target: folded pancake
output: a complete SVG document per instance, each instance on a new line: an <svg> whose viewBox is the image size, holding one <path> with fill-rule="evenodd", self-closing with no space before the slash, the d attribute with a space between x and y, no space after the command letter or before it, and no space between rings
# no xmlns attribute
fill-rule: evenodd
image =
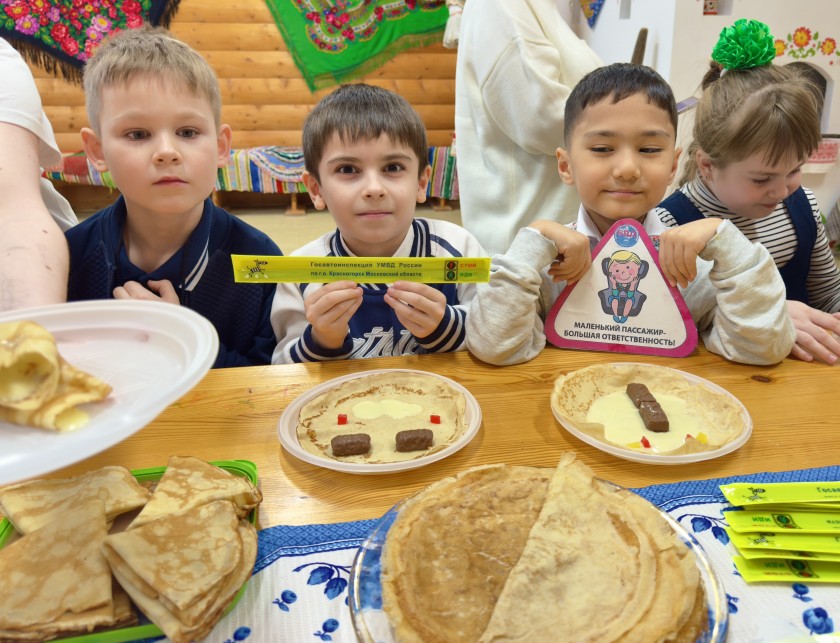
<svg viewBox="0 0 840 643"><path fill-rule="evenodd" d="M647 364L597 364L571 372L556 379L551 398L552 407L556 413L570 421L580 430L610 444L651 453L666 453L670 455L706 451L719 447L735 439L746 429L741 408L731 396L713 390L703 384L688 379L677 370ZM625 392L629 383L644 383L660 404L669 418L670 430L664 433L657 433L646 429L637 409ZM652 448L643 448L639 441L643 435L648 441ZM704 439L687 439L687 435L698 438L701 433Z"/></svg>
<svg viewBox="0 0 840 643"><path fill-rule="evenodd" d="M440 378L430 374L400 371L378 373L349 380L308 402L300 411L297 430L298 441L303 449L316 456L353 463L381 463L411 460L439 451L458 439L467 427L464 419L466 400L462 392L454 388ZM371 435L371 448L368 454L338 457L332 453L331 441L335 436L360 433ZM430 429L434 435L431 449L416 451L396 451L396 436L401 430ZM339 415L346 416L339 422Z"/></svg>
<svg viewBox="0 0 840 643"><path fill-rule="evenodd" d="M647 503L631 493L594 478L588 468L568 456L562 459L550 482L544 506L530 533L518 562L507 578L487 627L478 641L538 641L547 631L574 632L575 641L647 641L670 640L689 618L699 582L699 574L686 546L680 542L663 518Z"/></svg>
<svg viewBox="0 0 840 643"><path fill-rule="evenodd" d="M51 394L40 400L37 408L22 409L5 406L0 406L0 420L20 425L30 426L57 431L70 431L84 426L89 420L87 413L78 407L85 404L104 400L112 390L111 386L95 377L78 369L59 357L58 382Z"/></svg>
<svg viewBox="0 0 840 643"><path fill-rule="evenodd" d="M86 502L93 497L103 501L107 521L111 522L116 516L143 506L148 500L150 494L147 489L140 485L128 469L120 466L107 466L75 477L60 479L39 479L0 488L0 509L19 533L28 534L55 520L62 520L80 503Z"/></svg>
<svg viewBox="0 0 840 643"><path fill-rule="evenodd" d="M82 630L88 631L98 626L112 624L114 617L110 569L101 552L101 546L107 534L107 526L104 508L101 502L94 500L78 505L61 520L52 522L12 543L0 551L0 632L4 638L21 638L37 632L37 639L51 638L58 632Z"/></svg>
<svg viewBox="0 0 840 643"><path fill-rule="evenodd" d="M389 531L382 556L382 584L383 606L400 642L448 643L454 641L476 641L484 630L509 572L518 560L530 531L542 508L552 470L528 467L497 465L475 468L438 482L401 504L398 516Z"/></svg>
<svg viewBox="0 0 840 643"><path fill-rule="evenodd" d="M117 570L145 595L160 600L169 611L179 610L186 611L201 603L202 597L211 592L239 565L242 555L242 545L237 529L239 519L232 503L222 500L166 516L137 528L108 536L103 546L103 552L113 570ZM197 618L204 616L199 606Z"/></svg>
<svg viewBox="0 0 840 643"><path fill-rule="evenodd" d="M192 457L172 456L148 503L130 525L129 529L133 529L164 516L194 507L220 500L230 500L234 505L239 517L243 517L261 502L262 494L247 478L238 476L197 458Z"/></svg>
<svg viewBox="0 0 840 643"><path fill-rule="evenodd" d="M30 321L0 323L0 407L24 411L37 409L52 395L58 383L60 367L57 346L51 333L37 323Z"/></svg>
<svg viewBox="0 0 840 643"><path fill-rule="evenodd" d="M131 552L131 543L119 543L119 548L128 558L123 558L110 548L116 536L110 536L104 548L116 579L144 614L162 630L173 643L186 643L204 638L213 628L252 573L257 553L257 536L255 528L249 522L237 519L229 500L187 510L184 514L193 514L201 519L195 524L200 537L227 544L235 541L238 554L235 564L226 574L206 573L196 573L200 563L192 549L192 542L183 542L174 532L181 529L173 529L172 537L182 549L182 553L175 555L185 567L184 573L196 579L195 584L205 592L186 593L180 580L171 576L172 561L157 561L159 565L148 565ZM124 534L134 536L168 523L177 523L182 514L162 518L150 524ZM192 600L191 606L182 609L174 604L173 597L184 599L181 604ZM220 512L212 505L228 505L228 510ZM219 521L211 516L223 514L225 520ZM201 527L207 518L213 526ZM220 528L222 521L226 526L223 534ZM151 569L153 584L148 582Z"/></svg>

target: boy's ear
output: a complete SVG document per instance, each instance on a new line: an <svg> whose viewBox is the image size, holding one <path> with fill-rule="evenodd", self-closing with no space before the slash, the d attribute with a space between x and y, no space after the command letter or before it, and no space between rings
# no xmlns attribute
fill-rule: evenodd
<svg viewBox="0 0 840 643"><path fill-rule="evenodd" d="M423 203L426 201L428 184L430 180L432 169L430 165L426 165L419 178L418 186L417 199L417 203Z"/></svg>
<svg viewBox="0 0 840 643"><path fill-rule="evenodd" d="M302 175L302 179L313 202L313 204L317 210L322 210L326 208L326 204L321 194L321 189L318 181L315 176L305 169Z"/></svg>
<svg viewBox="0 0 840 643"><path fill-rule="evenodd" d="M217 139L218 154L217 165L220 169L226 167L229 163L230 159L229 159L232 140L232 132L230 126L226 124L221 125Z"/></svg>
<svg viewBox="0 0 840 643"><path fill-rule="evenodd" d="M671 169L669 179L669 183L673 181L677 171L682 151L682 147L676 147L675 151L672 168Z"/></svg>
<svg viewBox="0 0 840 643"><path fill-rule="evenodd" d="M102 150L102 144L93 129L89 128L82 128L81 135L83 145L83 149L88 159L96 170L100 172L104 172L108 170L107 162L105 160Z"/></svg>
<svg viewBox="0 0 840 643"><path fill-rule="evenodd" d="M556 148L556 154L558 165L558 172L562 181L569 185L574 185L574 178L570 158L568 152L562 148Z"/></svg>

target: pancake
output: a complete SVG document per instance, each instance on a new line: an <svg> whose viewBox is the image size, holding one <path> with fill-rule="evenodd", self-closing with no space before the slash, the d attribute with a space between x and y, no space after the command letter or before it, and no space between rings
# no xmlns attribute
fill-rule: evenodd
<svg viewBox="0 0 840 643"><path fill-rule="evenodd" d="M59 357L58 382L51 394L44 397L37 408L23 409L0 405L0 419L15 424L57 431L70 431L83 427L89 420L87 413L78 407L85 404L102 401L111 393L112 387L92 375L78 369Z"/></svg>
<svg viewBox="0 0 840 643"><path fill-rule="evenodd" d="M494 641L535 641L546 631L575 632L575 641L672 641L691 615L699 582L699 573L688 549L654 508L645 501L632 493L596 479L588 468L566 455L551 480L544 505L515 567L508 576L487 628L479 639L483 643Z"/></svg>
<svg viewBox="0 0 840 643"><path fill-rule="evenodd" d="M346 381L308 402L300 411L297 429L297 436L302 449L319 457L360 464L374 464L412 460L441 450L459 438L466 429L465 417L466 400L463 393L435 375L416 372L395 371L377 373ZM331 440L337 436L361 433L371 435L370 453L338 457L332 453ZM416 451L396 451L396 436L401 430L428 429L434 433L432 448Z"/></svg>
<svg viewBox="0 0 840 643"><path fill-rule="evenodd" d="M172 456L148 503L130 525L130 530L167 515L219 500L231 500L239 517L244 517L262 501L262 493L246 478L235 475L216 466L194 457Z"/></svg>
<svg viewBox="0 0 840 643"><path fill-rule="evenodd" d="M39 479L0 488L0 509L19 533L28 534L55 520L62 520L79 504L95 497L103 502L107 521L111 522L116 516L143 506L149 498L149 493L126 468L118 466L107 466L75 477L60 479Z"/></svg>
<svg viewBox="0 0 840 643"><path fill-rule="evenodd" d="M58 383L60 369L58 352L54 338L51 333L38 324L30 321L0 323L0 406L23 411L38 409L47 398L53 394Z"/></svg>
<svg viewBox="0 0 840 643"><path fill-rule="evenodd" d="M114 624L111 576L108 565L99 548L108 533L103 504L95 499L77 506L62 520L54 521L14 542L0 551L0 634L4 638L33 638L40 640L53 637L59 632L90 630L97 626Z"/></svg>
<svg viewBox="0 0 840 643"><path fill-rule="evenodd" d="M103 551L117 580L147 617L159 627L173 643L185 643L203 638L210 632L252 573L257 551L256 529L249 522L239 519L231 501L221 500L162 517L134 530L109 536L103 546Z"/></svg>
<svg viewBox="0 0 840 643"><path fill-rule="evenodd" d="M382 556L382 583L383 605L399 642L443 643L477 640L485 628L508 574L518 559L529 533L541 510L551 474L551 469L497 465L475 468L439 481L402 504L397 518L389 530Z"/></svg>
<svg viewBox="0 0 840 643"><path fill-rule="evenodd" d="M556 379L551 398L552 409L582 431L602 441L628 450L673 455L701 452L719 448L737 438L746 428L741 406L730 396L688 379L677 370L652 365L629 364L600 364L573 371ZM670 430L662 433L648 430L638 410L625 392L629 383L644 383L661 405L669 419ZM642 436L651 447L642 446Z"/></svg>
<svg viewBox="0 0 840 643"><path fill-rule="evenodd" d="M630 492L595 478L589 469L565 455L555 471L501 465L474 468L434 484L403 503L387 534L381 558L382 604L397 641L409 643L533 641L570 636L576 641L694 641L708 628L704 589L692 553L653 506Z"/></svg>

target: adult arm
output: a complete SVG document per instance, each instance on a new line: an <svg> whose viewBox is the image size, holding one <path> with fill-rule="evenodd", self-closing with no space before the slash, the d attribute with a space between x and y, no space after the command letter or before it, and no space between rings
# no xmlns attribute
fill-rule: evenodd
<svg viewBox="0 0 840 643"><path fill-rule="evenodd" d="M40 190L39 140L33 133L19 126L0 122L0 311L64 302L66 298L69 261L67 245L63 234L43 203Z"/></svg>

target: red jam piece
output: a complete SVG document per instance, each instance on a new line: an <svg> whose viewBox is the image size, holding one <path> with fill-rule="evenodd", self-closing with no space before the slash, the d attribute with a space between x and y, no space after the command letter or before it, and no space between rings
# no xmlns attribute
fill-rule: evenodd
<svg viewBox="0 0 840 643"><path fill-rule="evenodd" d="M338 426L339 425L346 425L348 420L347 415L345 414L338 414L337 419Z"/></svg>
<svg viewBox="0 0 840 643"><path fill-rule="evenodd" d="M432 414L434 415L430 415L430 422L433 424L439 424L441 423L441 419L439 415Z"/></svg>
<svg viewBox="0 0 840 643"><path fill-rule="evenodd" d="M644 436L643 436L640 441L643 447L648 448L652 447L651 446L649 440Z"/></svg>

